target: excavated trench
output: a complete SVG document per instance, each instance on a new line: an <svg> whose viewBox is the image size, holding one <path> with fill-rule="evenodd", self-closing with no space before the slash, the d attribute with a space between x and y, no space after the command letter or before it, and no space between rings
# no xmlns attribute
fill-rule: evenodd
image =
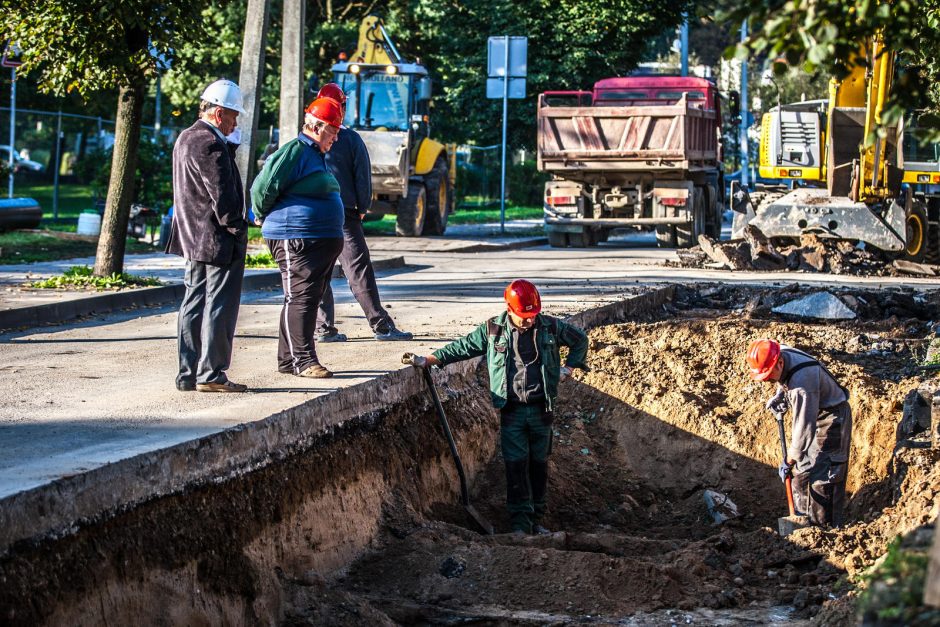
<svg viewBox="0 0 940 627"><path fill-rule="evenodd" d="M827 323L779 319L769 313L769 303L781 293L722 287L680 289L676 301L652 317L591 329L590 372L564 384L553 428L547 525L552 535L520 537L509 534L504 509L505 482L498 445L498 417L489 404L484 369L438 374L438 385L469 474L473 504L496 526L497 536L481 536L458 503L456 473L426 394L331 428L303 452L240 477L156 500L65 537L20 546L0 562L0 617L19 624L134 624L240 624L335 625L452 624L797 624L814 617L829 624L848 623L854 602L843 581L871 564L894 536L933 521L940 485L936 450L898 434L904 398L929 375L915 366L925 350L930 318L938 309L937 296L852 294L862 306L859 321ZM777 517L787 514L784 491L776 475L779 451L775 421L763 408L768 389L748 380L739 361L749 340L768 335L822 357L851 391L855 419L846 528L838 530L803 529L784 539L775 533ZM703 497L705 490L717 491L736 505L738 516L716 525Z"/></svg>

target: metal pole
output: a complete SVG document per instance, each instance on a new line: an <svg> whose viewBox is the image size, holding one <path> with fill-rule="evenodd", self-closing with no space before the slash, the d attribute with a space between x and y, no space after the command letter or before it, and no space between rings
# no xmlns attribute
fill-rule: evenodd
<svg viewBox="0 0 940 627"><path fill-rule="evenodd" d="M689 69L688 65L689 57L689 41L688 43L689 30L687 16L683 13L683 22L680 28L680 38L681 76L688 76Z"/></svg>
<svg viewBox="0 0 940 627"><path fill-rule="evenodd" d="M8 190L8 198L12 198L14 190L14 153L16 101L16 70L15 67L11 69L11 93L10 116L10 148L9 161Z"/></svg>
<svg viewBox="0 0 940 627"><path fill-rule="evenodd" d="M58 219L59 178L61 159L62 135L62 115L60 111L57 117L56 141L55 150L53 202L53 218Z"/></svg>
<svg viewBox="0 0 940 627"><path fill-rule="evenodd" d="M161 75L158 71L156 78L156 93L155 110L154 133L153 142L159 142L161 126Z"/></svg>
<svg viewBox="0 0 940 627"><path fill-rule="evenodd" d="M509 74L510 74L509 63L509 50L510 40L509 35L505 36L504 75L502 133L501 185L500 212L500 233L505 235L505 204L506 196L505 192L506 170L507 130L508 96Z"/></svg>
<svg viewBox="0 0 940 627"><path fill-rule="evenodd" d="M748 129L749 108L748 89L748 61L746 58L741 60L741 83L740 98L742 111L739 136L741 155L741 184L745 189L749 187L749 154L748 137L747 133ZM748 34L747 23L745 20L741 26L741 42L744 43L747 39Z"/></svg>

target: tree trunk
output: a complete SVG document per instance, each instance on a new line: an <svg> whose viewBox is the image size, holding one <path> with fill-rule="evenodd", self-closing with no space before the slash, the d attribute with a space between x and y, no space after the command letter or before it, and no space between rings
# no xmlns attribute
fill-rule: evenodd
<svg viewBox="0 0 940 627"><path fill-rule="evenodd" d="M123 267L130 207L133 199L144 96L144 83L141 79L136 84L120 88L116 118L115 135L109 184L105 209L97 251L94 275L101 277L123 272Z"/></svg>

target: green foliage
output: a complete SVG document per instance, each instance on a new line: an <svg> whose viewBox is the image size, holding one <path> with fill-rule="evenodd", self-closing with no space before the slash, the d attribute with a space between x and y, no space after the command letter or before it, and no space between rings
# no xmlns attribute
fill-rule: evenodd
<svg viewBox="0 0 940 627"><path fill-rule="evenodd" d="M91 256L95 255L97 244L93 241L79 239L58 237L54 231L11 231L0 234L0 264L21 264ZM153 253L153 247L130 237L125 245L128 253ZM57 230L66 230L65 225L56 225ZM75 227L73 222L70 226L73 232Z"/></svg>
<svg viewBox="0 0 940 627"><path fill-rule="evenodd" d="M924 587L929 560L928 547L905 546L902 536L898 536L889 546L883 561L860 578L866 587L859 598L858 607L865 624L904 625L922 625L935 624L940 615L940 611L931 611L923 606Z"/></svg>
<svg viewBox="0 0 940 627"><path fill-rule="evenodd" d="M201 0L36 0L17 4L15 10L0 11L0 32L7 34L23 48L23 73L39 72L39 89L60 95L76 91L85 98L97 90L137 84L154 71L157 63L149 48L170 58L174 50L185 42L204 38L205 32L201 14L206 2Z"/></svg>
<svg viewBox="0 0 940 627"><path fill-rule="evenodd" d="M247 254L245 264L246 268L275 268L279 266L269 251L264 251L257 254Z"/></svg>
<svg viewBox="0 0 940 627"><path fill-rule="evenodd" d="M899 72L883 118L886 125L896 122L906 111L927 108L936 113L940 106L940 0L899 0L892 2L881 0L847 3L842 0L819 0L811 2L764 0L755 3L745 0L719 0L719 19L735 24L748 20L752 30L748 42L737 44L733 54L742 58L751 55L774 60L774 69L779 73L785 72L787 66L801 69L811 75L845 77L861 44L881 32L887 47L900 53L899 65L906 70ZM940 126L930 130L931 142L940 139ZM932 120L921 120L921 131Z"/></svg>
<svg viewBox="0 0 940 627"><path fill-rule="evenodd" d="M172 146L161 143L141 142L138 148L138 153L133 202L166 211L172 203ZM92 154L82 162L88 172L79 172L80 176L84 174L91 179L95 196L106 196L112 165L112 154L109 150Z"/></svg>
<svg viewBox="0 0 940 627"><path fill-rule="evenodd" d="M549 179L549 174L537 171L537 165L535 161L527 161L507 167L508 191L508 198L513 204L521 206L542 206L545 182Z"/></svg>
<svg viewBox="0 0 940 627"><path fill-rule="evenodd" d="M474 0L459 2L419 2L409 16L410 30L421 34L412 47L426 62L439 85L433 118L436 133L448 141L494 144L499 141L502 101L485 99L487 40L490 35L524 35L528 37L528 61L527 98L509 102L509 145L531 149L535 143L536 130L534 124L537 94L544 90L590 89L597 79L626 74L641 60L649 42L680 23L682 11L689 3L653 3L640 0L609 0L587 3L571 0L507 3L500 0Z"/></svg>
<svg viewBox="0 0 940 627"><path fill-rule="evenodd" d="M72 266L61 275L54 276L43 280L25 283L24 287L39 289L93 289L97 291L108 290L118 290L131 288L157 286L162 285L161 281L154 277L142 277L125 273L116 273L106 277L94 277L92 268L88 266Z"/></svg>

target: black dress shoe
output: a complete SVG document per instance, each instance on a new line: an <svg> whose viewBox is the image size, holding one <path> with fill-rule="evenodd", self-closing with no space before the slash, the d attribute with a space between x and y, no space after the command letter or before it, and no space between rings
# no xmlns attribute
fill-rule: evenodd
<svg viewBox="0 0 940 627"><path fill-rule="evenodd" d="M182 381L178 380L176 383L176 390L183 392L196 391L196 383L193 381Z"/></svg>

